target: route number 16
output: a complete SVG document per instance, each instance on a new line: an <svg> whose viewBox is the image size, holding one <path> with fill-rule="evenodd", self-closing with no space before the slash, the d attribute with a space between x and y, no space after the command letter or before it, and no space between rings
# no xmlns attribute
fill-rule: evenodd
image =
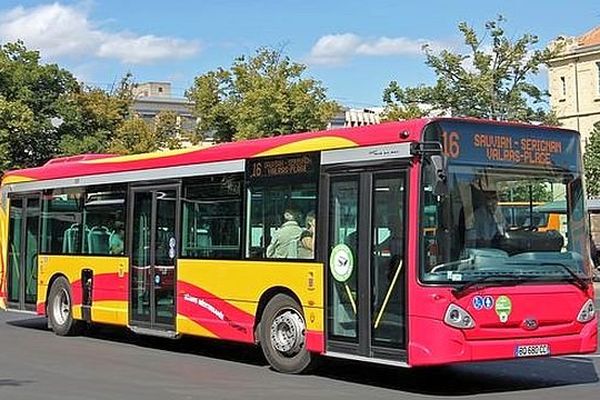
<svg viewBox="0 0 600 400"><path fill-rule="evenodd" d="M448 133L446 132L442 132L442 144L445 155L451 158L458 158L460 154L460 138L458 132L452 132Z"/></svg>

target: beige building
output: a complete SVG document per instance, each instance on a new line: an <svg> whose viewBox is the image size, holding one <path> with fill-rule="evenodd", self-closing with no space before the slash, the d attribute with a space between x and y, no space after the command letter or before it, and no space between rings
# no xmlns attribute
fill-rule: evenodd
<svg viewBox="0 0 600 400"><path fill-rule="evenodd" d="M381 115L384 109L381 107L374 107L372 108L366 108L360 109L350 108L346 108L332 118L328 124L326 129L335 129L349 127L365 126L369 125L378 124L381 122Z"/></svg>
<svg viewBox="0 0 600 400"><path fill-rule="evenodd" d="M195 129L196 119L192 114L193 103L187 99L182 97L173 97L171 91L171 84L168 82L145 82L137 85L133 90L134 98L132 109L137 115L148 122L153 123L157 115L162 111L171 111L177 113L177 121L181 128L190 131Z"/></svg>
<svg viewBox="0 0 600 400"><path fill-rule="evenodd" d="M553 43L562 43L565 47L561 55L550 62L549 71L549 90L551 97L551 105L564 127L577 130L582 134L582 144L584 145L587 138L592 130L595 123L600 121L600 27L598 27L578 37L559 38Z"/></svg>

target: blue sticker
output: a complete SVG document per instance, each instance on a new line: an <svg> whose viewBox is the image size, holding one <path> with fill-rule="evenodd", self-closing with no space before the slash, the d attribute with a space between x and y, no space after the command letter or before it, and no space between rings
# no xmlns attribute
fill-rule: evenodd
<svg viewBox="0 0 600 400"><path fill-rule="evenodd" d="M485 309L489 310L493 308L494 304L494 300L492 296L485 296L483 299L483 304L485 308Z"/></svg>
<svg viewBox="0 0 600 400"><path fill-rule="evenodd" d="M484 300L481 296L477 295L478 296L474 296L472 300L473 308L474 306L475 310L480 310L483 308L484 304Z"/></svg>

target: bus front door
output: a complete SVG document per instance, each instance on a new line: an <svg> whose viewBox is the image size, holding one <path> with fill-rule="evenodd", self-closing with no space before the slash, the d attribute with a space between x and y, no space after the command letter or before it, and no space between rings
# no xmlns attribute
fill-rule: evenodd
<svg viewBox="0 0 600 400"><path fill-rule="evenodd" d="M325 255L327 270L327 300L326 350L328 354L360 359L364 357L406 362L405 276L404 272L406 175L405 170L387 170L350 173L331 173L325 181L323 190L327 192L328 205L323 207L326 211L327 231L328 240Z"/></svg>
<svg viewBox="0 0 600 400"><path fill-rule="evenodd" d="M38 257L40 209L40 194L15 196L10 198L8 257L7 286L7 294L8 306L13 309L35 311L37 299L37 275L38 267L37 263Z"/></svg>
<svg viewBox="0 0 600 400"><path fill-rule="evenodd" d="M130 325L135 327L170 331L174 329L175 317L175 298L176 262L178 251L178 186L162 186L147 188L132 188L131 199L130 243L131 247L130 280Z"/></svg>

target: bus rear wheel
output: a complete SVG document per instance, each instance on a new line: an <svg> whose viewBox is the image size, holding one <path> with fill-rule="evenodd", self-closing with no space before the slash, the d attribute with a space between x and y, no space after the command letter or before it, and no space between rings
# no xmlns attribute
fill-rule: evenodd
<svg viewBox="0 0 600 400"><path fill-rule="evenodd" d="M48 318L52 329L58 336L71 336L81 333L83 322L74 319L72 311L72 296L70 286L67 280L63 277L59 277L54 282L51 287L48 298L47 310Z"/></svg>
<svg viewBox="0 0 600 400"><path fill-rule="evenodd" d="M272 367L279 372L296 374L304 371L310 366L312 359L311 353L307 351L305 344L305 336L306 326L300 305L288 295L278 294L270 300L265 309L259 327L259 339L264 356Z"/></svg>

